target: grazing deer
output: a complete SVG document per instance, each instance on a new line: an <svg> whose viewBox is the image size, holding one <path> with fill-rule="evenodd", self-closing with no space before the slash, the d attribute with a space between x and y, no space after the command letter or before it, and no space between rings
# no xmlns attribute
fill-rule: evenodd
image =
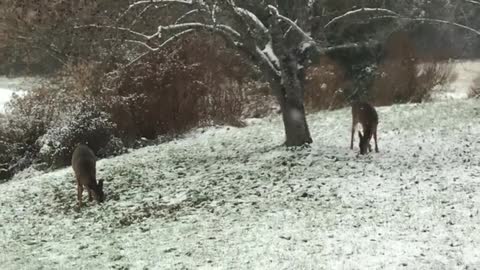
<svg viewBox="0 0 480 270"><path fill-rule="evenodd" d="M103 190L103 180L99 180L97 185L96 174L96 158L92 150L86 145L81 144L76 147L73 153L72 158L72 167L74 171L76 179L77 187L77 198L79 207L82 207L82 195L84 186L87 189L90 203L94 199L98 202L103 202L105 197Z"/></svg>
<svg viewBox="0 0 480 270"><path fill-rule="evenodd" d="M377 142L377 137L378 115L374 107L366 102L354 101L352 104L352 119L351 140L351 144L350 148L353 149L354 135L358 123L362 124L363 135L358 131L360 142L359 141L360 154L367 154L367 149L371 151L370 141L373 135L375 143L375 151L379 153Z"/></svg>

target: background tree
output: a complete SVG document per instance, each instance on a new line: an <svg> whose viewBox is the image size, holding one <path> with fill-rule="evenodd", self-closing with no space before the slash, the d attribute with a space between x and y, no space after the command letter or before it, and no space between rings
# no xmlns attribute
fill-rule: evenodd
<svg viewBox="0 0 480 270"><path fill-rule="evenodd" d="M160 14L166 11L169 15L157 29L148 34L137 30L136 26L132 26L131 19L125 19L122 26L116 26L112 28L125 32L131 35L124 41L141 45L148 50L131 62L134 62L152 52L156 52L166 46L174 40L184 37L195 31L212 32L221 37L231 46L239 50L260 67L265 78L269 83L280 104L285 128L287 146L298 146L312 142L305 115L305 111L303 103L304 81L304 71L309 62L307 56L308 49L317 43L307 34L311 25L309 21L312 4L307 0L285 1L264 1L260 2L252 1L243 1L239 5L233 0L228 1L139 1L129 6L124 16L132 14L133 21L140 16L148 16L146 10L160 10Z"/></svg>

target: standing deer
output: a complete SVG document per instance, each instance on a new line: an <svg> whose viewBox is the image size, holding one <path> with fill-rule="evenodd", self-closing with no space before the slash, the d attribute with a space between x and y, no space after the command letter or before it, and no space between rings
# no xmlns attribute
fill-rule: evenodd
<svg viewBox="0 0 480 270"><path fill-rule="evenodd" d="M360 140L359 145L360 150L360 154L367 154L367 149L371 151L370 141L373 135L375 143L375 151L379 153L377 142L377 137L378 115L374 107L368 103L359 101L354 101L352 104L352 120L351 139L351 143L350 148L353 149L354 135L358 123L362 124L363 136L358 130L358 135Z"/></svg>
<svg viewBox="0 0 480 270"><path fill-rule="evenodd" d="M99 180L97 185L96 174L96 158L92 150L86 145L81 144L76 147L73 153L72 158L72 167L74 171L76 179L77 189L77 198L79 207L82 207L82 195L84 186L87 189L90 203L94 199L98 202L103 202L105 197L103 190L103 180Z"/></svg>

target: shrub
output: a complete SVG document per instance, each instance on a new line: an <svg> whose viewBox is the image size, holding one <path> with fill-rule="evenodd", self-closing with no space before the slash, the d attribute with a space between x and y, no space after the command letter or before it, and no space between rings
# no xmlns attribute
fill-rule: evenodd
<svg viewBox="0 0 480 270"><path fill-rule="evenodd" d="M431 62L422 63L421 65L417 66L418 73L416 79L416 87L415 96L412 97L413 102L417 102L426 101L430 100L432 96L432 91L439 86L445 85L455 80L459 75L456 73L452 64L448 62L431 61Z"/></svg>
<svg viewBox="0 0 480 270"><path fill-rule="evenodd" d="M242 125L241 118L247 102L245 92L249 85L251 67L245 67L241 55L232 54L226 47L212 47L208 40L194 36L182 42L173 51L164 51L150 55L130 66L125 67L114 61L94 62L79 61L65 65L62 70L43 84L21 97L17 96L8 104L6 123L0 132L6 139L0 142L0 149L5 148L3 153L15 153L0 157L0 169L7 168L9 177L18 169L35 164L43 169L61 167L69 164L72 150L79 143L88 143L98 155L102 157L123 152L126 147L145 145L145 139L170 138L197 126L216 124ZM210 59L222 59L220 65Z"/></svg>
<svg viewBox="0 0 480 270"><path fill-rule="evenodd" d="M371 97L375 104L380 105L388 105L396 103L408 103L410 102L417 103L431 100L433 91L437 86L446 84L457 78L452 65L448 63L444 63L436 61L420 64L415 61L400 61L392 60L383 64L378 76L372 88Z"/></svg>
<svg viewBox="0 0 480 270"><path fill-rule="evenodd" d="M65 112L61 118L50 127L46 133L37 140L39 151L38 161L48 164L51 168L58 168L70 164L71 155L76 145L80 143L88 144L97 155L101 153L100 157L108 156L117 153L122 147L122 145L116 145L117 148L112 148L111 141L117 141L114 135L115 126L110 119L108 114L98 109L92 100L86 100L73 109L69 112Z"/></svg>
<svg viewBox="0 0 480 270"><path fill-rule="evenodd" d="M395 103L421 102L431 100L432 92L436 86L445 84L456 78L455 77L452 64L447 63L443 63L435 59L425 60L420 62L413 42L408 33L399 31L392 34L388 39L385 45L385 53L384 60L379 65L376 78L373 83L370 93L370 99L377 105L389 105Z"/></svg>
<svg viewBox="0 0 480 270"><path fill-rule="evenodd" d="M111 95L117 97L109 109L110 113L129 114L129 125L125 125L124 117L113 115L114 120L125 133L133 132L135 137L143 137L154 140L159 134L180 133L198 124L201 120L200 99L206 89L200 82L199 70L192 65L186 65L176 60L174 55L158 53L122 71L118 76L116 80L117 87Z"/></svg>
<svg viewBox="0 0 480 270"><path fill-rule="evenodd" d="M245 96L245 100L244 107L242 113L242 118L262 118L279 111L279 107L278 103L275 98L271 93L271 90L268 83L257 81L251 81L244 85L243 91Z"/></svg>
<svg viewBox="0 0 480 270"><path fill-rule="evenodd" d="M480 75L473 80L473 83L470 89L469 95L469 98L480 98Z"/></svg>
<svg viewBox="0 0 480 270"><path fill-rule="evenodd" d="M325 57L320 63L320 65L311 67L307 70L306 74L305 97L305 103L307 111L315 111L328 109L329 110L338 108L346 104L346 98L343 90L347 85L348 81L345 77L344 73L341 67L333 61Z"/></svg>
<svg viewBox="0 0 480 270"><path fill-rule="evenodd" d="M110 104L109 110L112 114L112 118L117 125L119 132L135 138L143 137L153 139L160 135L180 134L196 126L217 124L242 125L241 118L247 102L245 92L249 85L251 68L245 64L242 56L233 53L220 43L212 42L209 38L194 35L179 43L178 49L169 52L165 51L151 55L115 75L112 83L114 90L109 95L116 98Z"/></svg>

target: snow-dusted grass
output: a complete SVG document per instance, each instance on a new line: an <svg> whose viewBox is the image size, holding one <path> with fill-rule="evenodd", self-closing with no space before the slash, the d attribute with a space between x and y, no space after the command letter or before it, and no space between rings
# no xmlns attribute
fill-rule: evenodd
<svg viewBox="0 0 480 270"><path fill-rule="evenodd" d="M349 149L350 110L346 109L310 115L309 121L314 140L311 149L290 151L278 146L283 141L283 127L279 117L250 121L246 128L211 128L189 134L185 139L137 150L125 155L100 161L97 166L99 178L105 179L107 201L101 205L90 203L79 212L75 210L75 185L71 168L32 177L20 176L0 186L0 269L331 269L467 269L480 268L480 120L479 101L452 101L448 103L405 105L380 108L379 143L380 153L360 157Z"/></svg>

